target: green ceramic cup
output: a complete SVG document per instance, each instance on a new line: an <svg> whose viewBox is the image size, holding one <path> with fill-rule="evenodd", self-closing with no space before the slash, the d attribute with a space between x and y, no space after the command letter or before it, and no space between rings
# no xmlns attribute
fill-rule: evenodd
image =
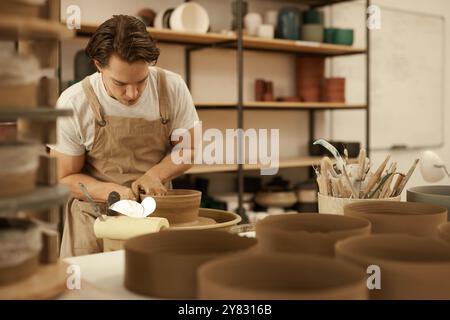
<svg viewBox="0 0 450 320"><path fill-rule="evenodd" d="M352 45L354 40L354 30L352 29L337 29L337 31L335 33L334 41L332 41L336 44L343 45Z"/></svg>
<svg viewBox="0 0 450 320"><path fill-rule="evenodd" d="M325 28L324 31L324 42L327 43L334 43L335 36L338 29L336 28Z"/></svg>

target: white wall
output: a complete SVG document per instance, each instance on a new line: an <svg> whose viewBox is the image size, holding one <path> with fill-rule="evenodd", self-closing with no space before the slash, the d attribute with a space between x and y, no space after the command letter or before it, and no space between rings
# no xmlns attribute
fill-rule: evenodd
<svg viewBox="0 0 450 320"><path fill-rule="evenodd" d="M450 26L448 23L450 16L450 1L443 0L373 0L372 3L385 7L423 14L430 14L442 16L446 19L445 28L445 34L450 34ZM334 114L331 118L330 126L332 126L331 134L332 138L339 139L343 139L351 137L358 137L364 134L364 114L361 112L340 112ZM372 160L378 165L386 156L389 152L391 155L391 159L399 162L398 170L403 171L407 171L412 164L414 158L418 158L423 151L422 149L414 149L412 150L390 151L373 151L371 155ZM444 109L445 119L444 123L449 123L450 117L449 109L450 97L450 84L448 81L450 73L450 66L448 63L442 68L445 68L446 87L445 88ZM450 153L449 128L445 126L444 144L441 148L431 149L440 155L449 166L450 164ZM425 184L430 184L423 179L418 168L408 184L408 187ZM360 90L355 90L349 93L349 99L361 99L354 96L359 94ZM450 42L447 37L445 52L450 52ZM450 179L446 179L436 184L448 184ZM400 120L398 130L403 130ZM352 63L359 63L353 59ZM409 89L414 92L414 87ZM448 62L448 53L446 59ZM402 196L405 197L405 191ZM435 140L439 140L438 136ZM374 30L371 32L378 32ZM383 20L382 12L381 16Z"/></svg>
<svg viewBox="0 0 450 320"><path fill-rule="evenodd" d="M193 54L192 95L196 101L232 101L236 99L237 90L235 56L235 52L231 50L205 50ZM294 73L294 59L291 55L268 53L245 52L244 100L253 100L253 82L255 78L264 78L274 81L276 95L293 95L295 90ZM254 111L245 113L245 126L257 128L280 128L280 154L283 158L307 153L308 118L306 113L296 111L290 112L263 112ZM82 15L82 23L100 23L116 13L135 14L139 8L149 7L157 11L167 7L172 7L182 2L173 0L164 1L148 0L125 1L121 0L61 0L63 17L67 5L76 4L80 6ZM444 15L447 19L450 15L450 1L442 0L377 0L376 4L413 11ZM198 0L208 11L211 18L212 30L217 32L230 26L231 22L231 0ZM170 45L160 45L162 53L158 65L162 67L184 75L183 47ZM318 117L318 137L341 139L339 128L350 126L341 117L326 113ZM232 128L236 126L236 113L232 111L199 111L199 115L204 122L204 127ZM87 39L77 39L63 43L63 80L70 80L73 76L73 54L85 45ZM354 140L365 141L364 116L363 111L352 111L351 124L355 129L345 136ZM287 5L292 6L292 2L254 0L249 2L249 10L262 13L268 9L277 8ZM392 151L392 158L397 160L401 170L406 170L420 151ZM350 101L359 103L364 102L364 83L349 83ZM212 191L216 192L230 187L235 175L211 175L221 183L212 183ZM287 177L304 177L305 169L292 169L281 171ZM447 140L445 146L437 151L446 161L450 159L450 147ZM373 152L372 157L374 162L379 163L385 156L387 152ZM410 186L423 183L418 170L410 182ZM364 34L356 34L356 45L363 45ZM446 65L446 76L450 73L449 64ZM449 98L447 93L446 100L446 111L448 108ZM360 63L363 68L364 58L360 56ZM450 120L448 111L445 120ZM446 128L447 138L450 129ZM447 23L445 32L449 32Z"/></svg>

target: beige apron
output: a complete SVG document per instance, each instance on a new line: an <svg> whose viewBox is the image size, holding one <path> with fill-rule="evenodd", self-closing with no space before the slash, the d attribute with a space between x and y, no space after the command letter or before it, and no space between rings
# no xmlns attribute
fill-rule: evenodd
<svg viewBox="0 0 450 320"><path fill-rule="evenodd" d="M111 182L130 187L133 182L152 167L161 161L170 150L169 99L165 72L157 67L157 79L160 119L152 121L136 118L129 118L113 116L104 116L102 108L87 76L82 82L83 90L87 97L91 108L95 116L95 135L92 149L87 153L84 167L82 172L104 182ZM94 237L93 224L96 218L93 207L87 202L77 199L71 199L66 206L64 229L61 247L61 257L77 256L101 252L103 248L102 241ZM105 203L100 203L101 211L105 214L106 207ZM170 188L170 182L165 185Z"/></svg>

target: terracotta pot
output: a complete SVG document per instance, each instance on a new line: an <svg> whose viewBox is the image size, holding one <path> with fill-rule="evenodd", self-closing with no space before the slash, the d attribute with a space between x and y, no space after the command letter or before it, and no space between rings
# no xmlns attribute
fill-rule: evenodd
<svg viewBox="0 0 450 320"><path fill-rule="evenodd" d="M316 299L367 299L366 276L363 270L355 266L330 258L303 255L277 254L246 254L238 254L231 257L222 258L208 263L199 268L198 275L198 299L240 300L270 300L281 299L285 300Z"/></svg>
<svg viewBox="0 0 450 320"><path fill-rule="evenodd" d="M370 289L370 297L374 299L450 299L450 245L434 239L396 234L388 234L384 235L377 235L354 237L336 243L336 258L354 263L366 269L371 265L379 266L381 275L381 289Z"/></svg>
<svg viewBox="0 0 450 320"><path fill-rule="evenodd" d="M422 203L400 202L379 201L368 203L355 203L345 206L344 211L344 215L368 219L372 224L372 233L402 233L419 236L432 237L436 236L437 232L437 226L447 221L447 209L439 206Z"/></svg>
<svg viewBox="0 0 450 320"><path fill-rule="evenodd" d="M196 297L197 268L205 262L224 255L247 249L256 244L256 240L220 231L203 230L199 231L187 230L179 230L175 231L163 231L130 239L125 244L125 287L136 293L154 297L180 299L192 299Z"/></svg>
<svg viewBox="0 0 450 320"><path fill-rule="evenodd" d="M334 246L337 241L356 235L369 235L371 226L370 222L364 219L332 215L306 214L290 214L284 215L271 216L259 221L256 225L256 236L258 240L258 246L262 252L287 252L334 256Z"/></svg>
<svg viewBox="0 0 450 320"><path fill-rule="evenodd" d="M435 185L431 186L420 186L407 189L407 202L421 202L433 204L445 207L450 211L450 185Z"/></svg>
<svg viewBox="0 0 450 320"><path fill-rule="evenodd" d="M395 201L400 202L401 196L396 197L392 198L380 199L361 199L339 198L329 196L325 196L319 193L318 194L318 199L319 213L332 214L340 215L344 215L344 207L349 204L354 203L359 203L363 202L370 203L382 201Z"/></svg>
<svg viewBox="0 0 450 320"><path fill-rule="evenodd" d="M156 205L156 209L152 216L155 217L163 217L167 219L170 225L175 224L186 223L196 221L199 215L198 215L201 198L201 192L196 190L180 189L172 189L174 190L169 190L167 196L151 196L155 199ZM141 201L148 196L149 195L141 195Z"/></svg>
<svg viewBox="0 0 450 320"><path fill-rule="evenodd" d="M443 240L449 243L450 245L450 223L448 222L438 226L438 235L439 239Z"/></svg>
<svg viewBox="0 0 450 320"><path fill-rule="evenodd" d="M10 284L28 277L38 270L39 262L39 256L42 245L41 233L36 224L30 221L16 218L0 218L0 286Z"/></svg>

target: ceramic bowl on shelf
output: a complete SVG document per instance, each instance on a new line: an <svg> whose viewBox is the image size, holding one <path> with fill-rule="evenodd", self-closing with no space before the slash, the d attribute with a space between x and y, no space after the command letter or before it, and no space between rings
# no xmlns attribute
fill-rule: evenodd
<svg viewBox="0 0 450 320"><path fill-rule="evenodd" d="M291 207L297 202L297 198L295 192L291 190L280 190L282 191L274 190L268 190L266 191L260 191L256 194L255 198L255 202L259 205L265 207L269 207L286 208Z"/></svg>
<svg viewBox="0 0 450 320"><path fill-rule="evenodd" d="M210 25L210 20L207 11L199 4L195 2L186 2L176 7L170 17L170 27L172 30L185 32L202 33L202 34L207 33Z"/></svg>

